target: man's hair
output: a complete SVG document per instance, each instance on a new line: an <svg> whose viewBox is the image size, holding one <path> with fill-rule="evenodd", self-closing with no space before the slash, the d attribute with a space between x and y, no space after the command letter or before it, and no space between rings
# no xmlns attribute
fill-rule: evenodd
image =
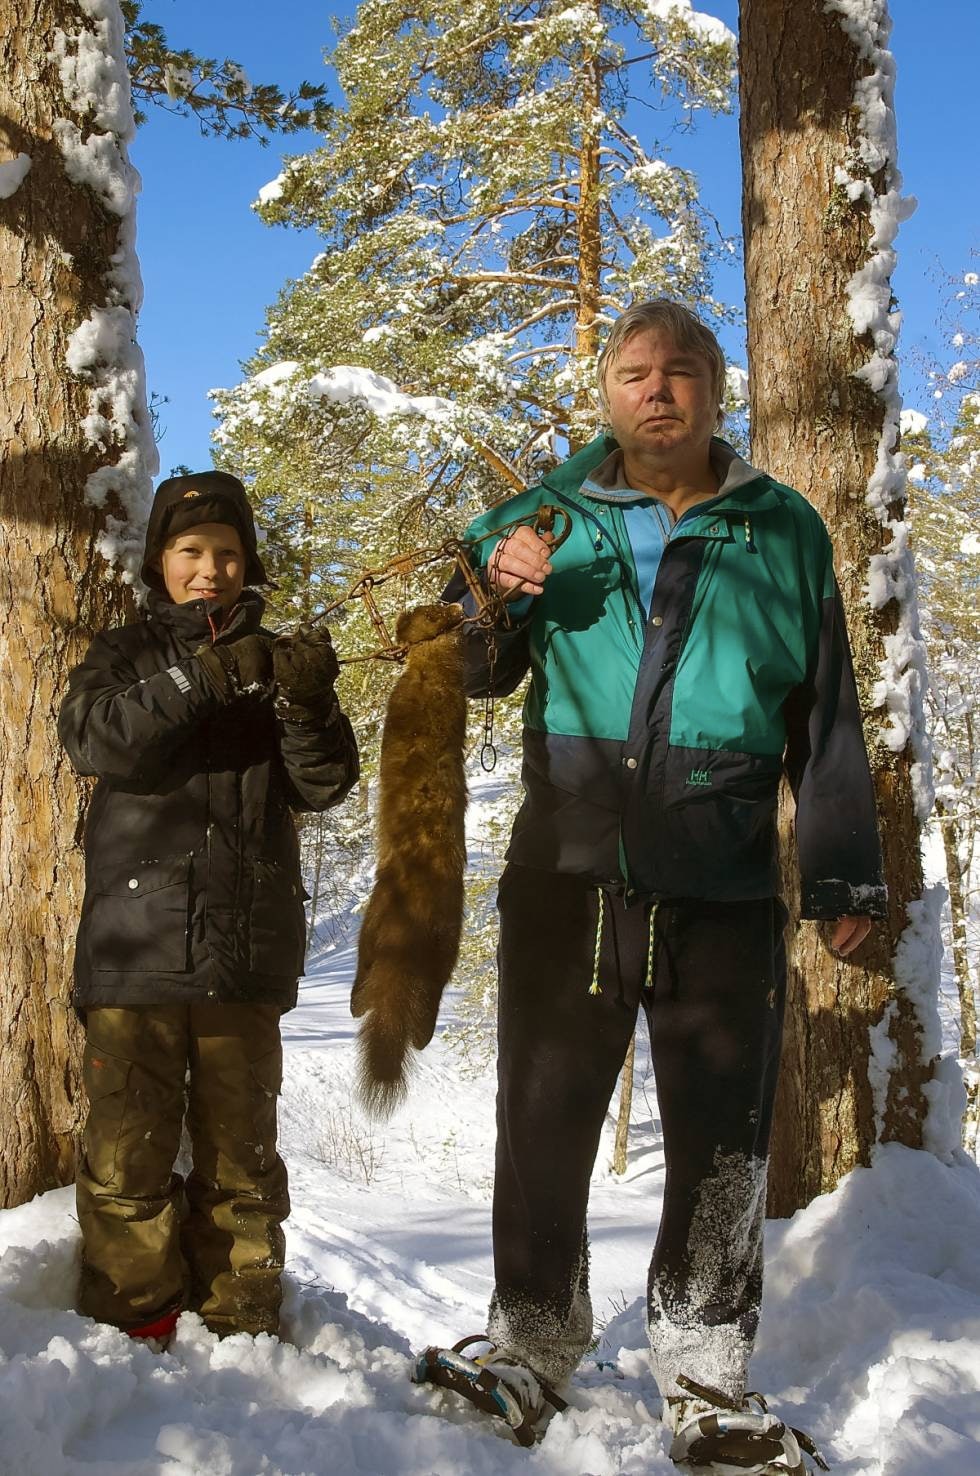
<svg viewBox="0 0 980 1476"><path fill-rule="evenodd" d="M726 364L720 345L711 330L683 305L665 297L631 305L614 323L598 360L598 386L601 409L608 414L606 382L609 369L619 357L628 340L637 332L657 328L670 335L678 350L695 355L707 361L719 410L718 426L722 424L726 377Z"/></svg>

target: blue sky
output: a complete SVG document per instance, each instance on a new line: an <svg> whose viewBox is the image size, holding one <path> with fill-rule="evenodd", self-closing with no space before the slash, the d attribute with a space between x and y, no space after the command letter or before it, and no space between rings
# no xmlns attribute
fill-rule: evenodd
<svg viewBox="0 0 980 1476"><path fill-rule="evenodd" d="M238 382L241 364L262 338L265 309L288 278L303 273L318 249L314 234L264 226L249 208L260 187L279 173L282 153L303 152L303 135L261 147L256 144L202 138L194 121L152 110L133 147L132 156L143 177L137 236L146 293L139 329L150 390L169 399L162 409L161 473L180 463L199 468L210 464L208 388ZM892 49L896 57L899 161L906 189L920 204L898 236L899 266L893 283L905 316L902 344L906 404L919 405L924 400L914 372L916 358L942 352L936 321L942 276L980 268L969 253L980 250L980 193L976 162L980 117L977 101L976 60L980 53L980 4L975 0L892 0ZM237 60L253 78L290 87L301 80L328 81L322 53L331 43L330 8L315 0L293 0L278 6L244 0L146 0L143 16L164 26L171 44ZM737 119L733 116L702 120L695 131L675 138L671 158L698 173L702 199L730 235L739 229L740 196ZM737 27L738 0L695 0L698 7ZM730 302L742 301L741 271L730 270L716 279L718 294ZM738 359L737 337L726 338L725 350Z"/></svg>

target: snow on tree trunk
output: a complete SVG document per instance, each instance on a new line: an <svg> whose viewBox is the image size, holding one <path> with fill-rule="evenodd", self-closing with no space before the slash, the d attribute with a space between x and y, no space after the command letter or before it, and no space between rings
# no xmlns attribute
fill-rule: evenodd
<svg viewBox="0 0 980 1476"><path fill-rule="evenodd" d="M138 180L126 160L124 141L132 127L119 5L111 0L0 0L0 164L20 155L29 161L18 186L0 200L0 271L4 308L0 321L0 656L5 684L0 727L0 952L4 962L4 987L0 996L0 1204L10 1206L71 1178L81 1112L79 1031L68 1002L71 949L83 886L79 838L86 794L58 745L55 721L68 670L78 661L93 630L125 615L132 598L109 572L105 556L132 560L135 533L130 525L148 491L147 458L153 455L139 356L132 341L139 284L133 253L132 209Z"/></svg>
<svg viewBox="0 0 980 1476"><path fill-rule="evenodd" d="M777 0L741 0L743 199L753 460L771 474L801 489L821 512L832 535L866 719L866 734L878 799L889 897L888 921L876 925L856 964L831 957L814 923L791 923L789 1004L770 1181L770 1212L788 1215L869 1157L879 1139L922 1146L939 1032L931 999L937 899L923 896L919 827L930 805L927 759L921 749L921 648L903 512L904 474L895 453L899 407L893 351L897 328L889 285L897 223L908 211L894 167L893 62L885 47L889 30L885 0L813 0L789 8ZM785 814L786 886L792 904L796 869ZM881 706L891 722L883 731Z"/></svg>

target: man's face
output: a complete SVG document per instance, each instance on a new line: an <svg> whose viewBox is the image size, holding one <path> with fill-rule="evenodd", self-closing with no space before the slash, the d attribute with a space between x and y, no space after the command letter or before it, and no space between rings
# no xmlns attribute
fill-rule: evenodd
<svg viewBox="0 0 980 1476"><path fill-rule="evenodd" d="M711 370L706 358L677 349L671 336L659 328L640 329L626 340L616 361L608 367L605 386L611 429L624 452L657 453L668 463L677 455L685 460L702 449L705 457L717 424L719 408L713 389Z"/></svg>
<svg viewBox="0 0 980 1476"><path fill-rule="evenodd" d="M243 589L246 554L237 528L222 523L205 523L192 527L168 540L160 556L159 567L167 592L174 603L179 604L202 599L227 612L236 603Z"/></svg>

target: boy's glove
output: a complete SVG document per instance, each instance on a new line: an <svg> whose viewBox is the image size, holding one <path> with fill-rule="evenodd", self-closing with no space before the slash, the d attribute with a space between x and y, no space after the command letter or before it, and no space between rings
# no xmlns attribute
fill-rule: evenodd
<svg viewBox="0 0 980 1476"><path fill-rule="evenodd" d="M246 634L232 642L201 646L195 654L210 684L218 697L226 702L243 695L267 696L272 689L273 675L272 638L257 634Z"/></svg>
<svg viewBox="0 0 980 1476"><path fill-rule="evenodd" d="M295 635L278 637L273 644L272 653L277 693L275 705L279 716L289 721L304 722L321 718L334 707L334 684L339 672L339 663L333 647L329 631L324 625L314 629L302 625Z"/></svg>

